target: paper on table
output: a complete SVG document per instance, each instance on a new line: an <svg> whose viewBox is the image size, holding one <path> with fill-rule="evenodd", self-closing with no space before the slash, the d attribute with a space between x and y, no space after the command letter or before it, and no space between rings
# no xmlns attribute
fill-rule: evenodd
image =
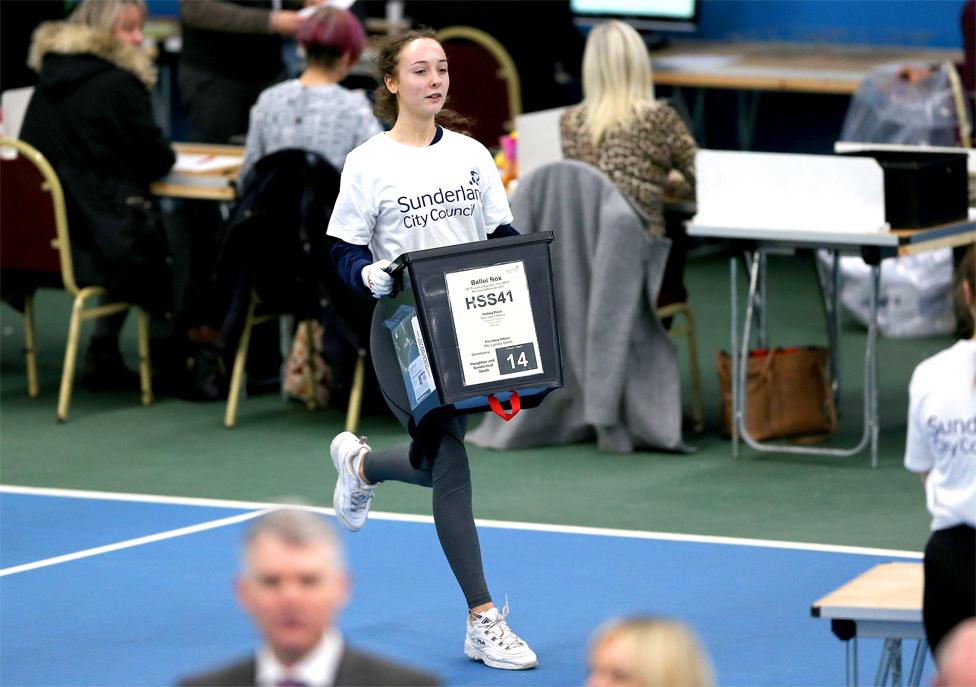
<svg viewBox="0 0 976 687"><path fill-rule="evenodd" d="M225 170L232 170L241 166L242 158L237 156L219 155L207 155L178 153L173 172L180 173L201 173Z"/></svg>
<svg viewBox="0 0 976 687"><path fill-rule="evenodd" d="M740 60L740 56L729 54L723 55L671 55L658 58L652 58L653 69L663 71L706 71L715 70L730 66Z"/></svg>
<svg viewBox="0 0 976 687"><path fill-rule="evenodd" d="M304 18L312 14L321 7L333 7L339 9L348 9L354 4L355 0L326 0L318 4L307 6L298 11L299 15Z"/></svg>
<svg viewBox="0 0 976 687"><path fill-rule="evenodd" d="M875 233L886 231L883 172L879 164L872 158L706 150L700 150L696 157L697 213L694 222L703 226L798 230L818 232Z"/></svg>

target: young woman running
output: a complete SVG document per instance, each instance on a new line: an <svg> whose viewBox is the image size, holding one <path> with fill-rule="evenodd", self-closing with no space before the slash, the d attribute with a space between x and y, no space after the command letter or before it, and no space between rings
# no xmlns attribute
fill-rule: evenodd
<svg viewBox="0 0 976 687"><path fill-rule="evenodd" d="M411 32L391 41L378 57L383 81L376 93L376 115L393 126L389 132L374 136L348 155L327 234L339 240L331 252L340 272L350 284L380 298L392 292L392 277L383 270L393 259L406 252L518 234L510 225L512 216L501 180L490 154L478 141L439 125L453 114L442 111L450 83L446 53L430 31ZM468 604L464 654L493 668L524 669L537 666L537 655L506 625L507 605L501 612L494 606L484 577L479 540L473 517L471 479L464 441L466 418L433 412L418 425L413 422L391 340L378 307L372 319L371 352L376 374L390 408L410 434L410 441L374 453L363 439L345 431L334 438L330 452L338 473L333 502L338 520L353 532L366 522L375 485L383 481L394 480L432 488L433 515L439 540Z"/></svg>

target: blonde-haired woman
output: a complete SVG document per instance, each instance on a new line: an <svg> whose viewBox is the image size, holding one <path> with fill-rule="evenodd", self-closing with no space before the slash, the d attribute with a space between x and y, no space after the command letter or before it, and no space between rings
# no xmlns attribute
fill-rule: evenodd
<svg viewBox="0 0 976 687"><path fill-rule="evenodd" d="M578 105L570 108L560 117L561 140L564 157L585 162L601 170L647 215L650 234L664 236L663 197L667 186L671 195L692 197L695 178L694 160L697 147L686 126L674 109L665 103L655 101L650 61L645 44L635 29L621 21L610 21L594 27L587 38L582 67L584 100ZM684 258L683 247L677 239L673 245L659 304L683 300L686 294L681 283Z"/></svg>
<svg viewBox="0 0 976 687"><path fill-rule="evenodd" d="M590 671L586 683L587 687L706 687L714 684L713 671L709 660L693 632L682 623L674 620L651 618L628 618L610 621L597 630L591 642L589 657Z"/></svg>
<svg viewBox="0 0 976 687"><path fill-rule="evenodd" d="M151 57L141 47L146 8L144 0L84 0L67 21L43 23L34 33L28 63L40 76L26 113L20 137L40 150L56 170L66 193L75 275L80 285L105 285L113 298L139 304L157 315L172 309L170 273L166 263L168 248L159 218L149 208L149 184L164 175L174 163L175 156L154 119L150 91L157 77ZM138 388L138 376L123 365L117 339L126 314L98 318L82 371L82 383L93 389Z"/></svg>

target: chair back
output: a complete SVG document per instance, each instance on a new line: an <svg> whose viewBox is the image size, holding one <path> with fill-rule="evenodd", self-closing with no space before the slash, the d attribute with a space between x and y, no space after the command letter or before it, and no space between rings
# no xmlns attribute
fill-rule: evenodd
<svg viewBox="0 0 976 687"><path fill-rule="evenodd" d="M34 86L4 90L0 96L0 108L3 114L4 135L14 139L18 139L26 111L34 90Z"/></svg>
<svg viewBox="0 0 976 687"><path fill-rule="evenodd" d="M565 389L553 393L549 400L517 423L486 423L467 436L476 445L500 449L574 442L596 434L601 451L629 452L636 447L681 449L681 389L676 353L654 311L657 292L671 242L649 235L644 220L614 183L599 169L572 159L547 164L521 178L511 202L515 225L523 232L552 231L551 258Z"/></svg>
<svg viewBox="0 0 976 687"><path fill-rule="evenodd" d="M323 272L327 266L331 267L325 233L338 192L340 180L339 172L318 153L298 148L277 151L259 159L243 181L241 198L225 226L220 259L219 281L224 284L235 284L239 274L245 269L255 291L268 308L291 313L303 319L318 318L322 302L328 295Z"/></svg>
<svg viewBox="0 0 976 687"><path fill-rule="evenodd" d="M64 287L73 293L78 291L73 270L65 200L61 184L53 168L38 150L23 141L0 137L0 238L0 265L3 269L51 275L60 274Z"/></svg>
<svg viewBox="0 0 976 687"><path fill-rule="evenodd" d="M485 32L469 26L451 26L436 32L437 40L442 44L452 67L461 76L451 84L448 95L448 107L467 117L475 120L473 136L487 147L492 148L499 146L499 138L514 129L516 116L522 112L520 79L514 62L501 43Z"/></svg>
<svg viewBox="0 0 976 687"><path fill-rule="evenodd" d="M561 107L521 114L516 117L516 129L518 133L518 165L519 175L523 176L548 163L559 161L563 159L560 128L560 120L567 107Z"/></svg>

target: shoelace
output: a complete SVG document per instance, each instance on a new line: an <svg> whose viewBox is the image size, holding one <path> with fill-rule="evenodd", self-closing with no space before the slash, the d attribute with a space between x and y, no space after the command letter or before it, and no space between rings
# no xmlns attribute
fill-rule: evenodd
<svg viewBox="0 0 976 687"><path fill-rule="evenodd" d="M361 486L351 490L350 494L351 512L358 512L368 507L370 502L373 497L373 490L371 486ZM360 452L366 446L367 436L359 436ZM357 469L350 464L350 468L360 484L363 484L358 475Z"/></svg>
<svg viewBox="0 0 976 687"><path fill-rule="evenodd" d="M508 600L506 594L506 601L496 621L483 629L495 643L505 649L511 649L525 644L518 635L514 633L508 625L506 620L510 610ZM497 639L495 634L497 631ZM506 635L508 635L506 643Z"/></svg>
<svg viewBox="0 0 976 687"><path fill-rule="evenodd" d="M368 506L373 496L372 489L369 488L365 489L356 489L352 491L350 495L351 507L351 512L358 512Z"/></svg>

